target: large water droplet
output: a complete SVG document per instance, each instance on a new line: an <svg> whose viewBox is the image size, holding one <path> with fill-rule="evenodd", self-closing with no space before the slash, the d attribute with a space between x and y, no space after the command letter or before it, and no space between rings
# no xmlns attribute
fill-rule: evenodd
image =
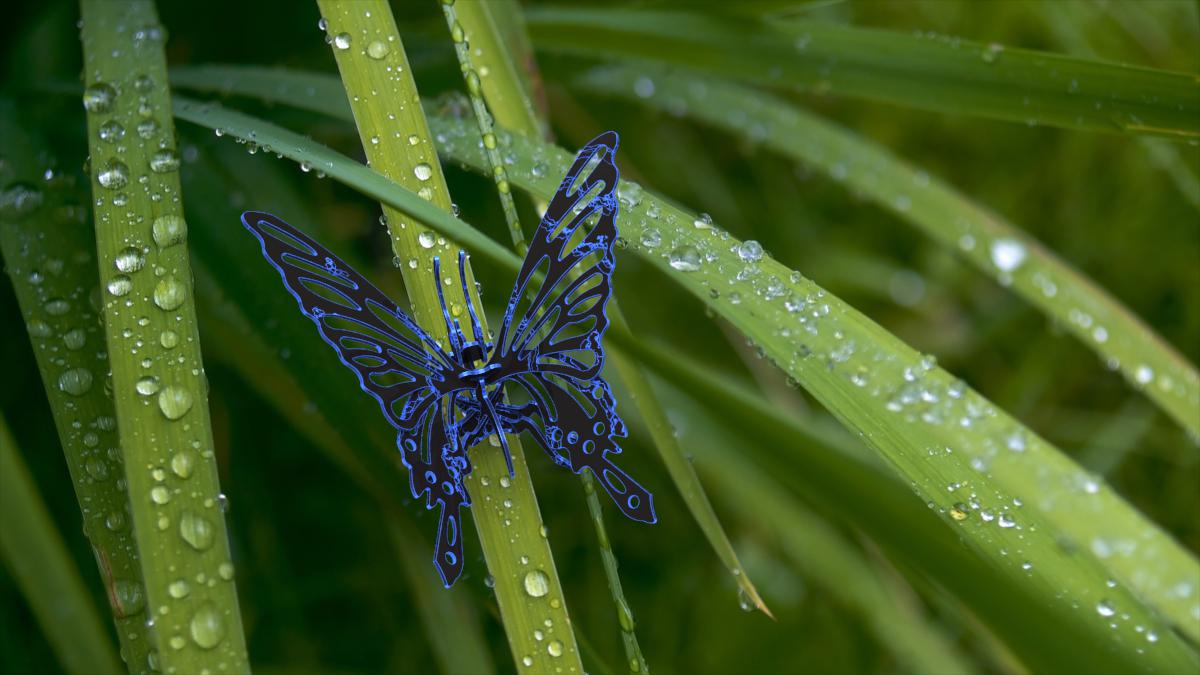
<svg viewBox="0 0 1200 675"><path fill-rule="evenodd" d="M414 176L419 180L426 181L430 179L433 173L432 168L428 163L418 163L413 169Z"/></svg>
<svg viewBox="0 0 1200 675"><path fill-rule="evenodd" d="M178 170L180 163L179 155L173 149L163 149L155 152L150 159L149 164L151 170L157 173L165 173Z"/></svg>
<svg viewBox="0 0 1200 675"><path fill-rule="evenodd" d="M171 468L174 474L182 479L187 479L192 475L195 464L195 454L188 450L181 450L173 455L170 461Z"/></svg>
<svg viewBox="0 0 1200 675"><path fill-rule="evenodd" d="M125 187L129 181L129 169L121 160L111 159L102 166L97 178L101 186L110 189L119 189Z"/></svg>
<svg viewBox="0 0 1200 675"><path fill-rule="evenodd" d="M998 239L993 242L990 249L992 261L999 270L1006 272L1011 272L1018 268L1026 258L1027 252L1023 244L1013 239Z"/></svg>
<svg viewBox="0 0 1200 675"><path fill-rule="evenodd" d="M171 330L164 330L160 335L159 342L162 347L166 349L173 349L178 345L179 337L177 333Z"/></svg>
<svg viewBox="0 0 1200 675"><path fill-rule="evenodd" d="M63 335L63 340L65 345L68 349L75 350L81 349L86 344L86 332L81 329L71 329Z"/></svg>
<svg viewBox="0 0 1200 675"><path fill-rule="evenodd" d="M212 524L203 516L189 510L185 510L180 517L179 532L181 538L197 551L204 551L211 547L214 541L214 529Z"/></svg>
<svg viewBox="0 0 1200 675"><path fill-rule="evenodd" d="M168 592L171 597L177 599L182 599L186 597L190 594L190 585L185 579L179 579L168 584Z"/></svg>
<svg viewBox="0 0 1200 675"><path fill-rule="evenodd" d="M430 231L423 231L418 236L418 242L422 247L427 249L432 248L435 242L435 237Z"/></svg>
<svg viewBox="0 0 1200 675"><path fill-rule="evenodd" d="M135 390L140 394L144 396L149 396L158 392L161 387L159 377L152 375L147 375L137 380L135 384Z"/></svg>
<svg viewBox="0 0 1200 675"><path fill-rule="evenodd" d="M60 298L55 298L46 302L43 307L47 314L54 316L61 316L70 311L70 304L67 300Z"/></svg>
<svg viewBox="0 0 1200 675"><path fill-rule="evenodd" d="M368 46L366 52L369 57L375 60L380 60L387 56L390 50L388 43L377 40L371 42Z"/></svg>
<svg viewBox="0 0 1200 675"><path fill-rule="evenodd" d="M111 120L101 125L98 130L98 137L102 140L108 142L116 142L121 140L125 135L125 127L115 120Z"/></svg>
<svg viewBox="0 0 1200 675"><path fill-rule="evenodd" d="M701 263L701 258L699 253L695 247L688 245L684 245L673 250L669 256L669 263L671 267L677 270L690 272L700 269Z"/></svg>
<svg viewBox="0 0 1200 675"><path fill-rule="evenodd" d="M159 126L157 122L152 118L148 118L140 121L136 128L139 137L143 139L149 139L158 132Z"/></svg>
<svg viewBox="0 0 1200 675"><path fill-rule="evenodd" d="M166 248L182 242L186 236L187 226L183 217L175 214L168 214L157 217L152 225L152 236L158 248Z"/></svg>
<svg viewBox="0 0 1200 675"><path fill-rule="evenodd" d="M114 260L115 267L121 272L130 273L141 270L144 266L146 261L142 251L138 247L130 246L118 253Z"/></svg>
<svg viewBox="0 0 1200 675"><path fill-rule="evenodd" d="M547 576L541 569L535 569L526 574L523 581L525 590L530 597L542 597L548 594L549 590L549 581Z"/></svg>
<svg viewBox="0 0 1200 675"><path fill-rule="evenodd" d="M1112 603L1109 600L1105 599L1099 602L1096 606L1096 610L1099 615L1103 617L1111 617L1115 615L1115 609Z"/></svg>
<svg viewBox="0 0 1200 675"><path fill-rule="evenodd" d="M126 580L115 580L112 587L113 593L111 599L113 603L115 612L122 617L132 616L141 613L145 607L145 598L140 584Z"/></svg>
<svg viewBox="0 0 1200 675"><path fill-rule="evenodd" d="M547 651L550 656L555 657L560 657L563 653L563 643L558 640L551 640L547 645Z"/></svg>
<svg viewBox="0 0 1200 675"><path fill-rule="evenodd" d="M100 82L88 86L84 91L83 100L83 105L88 112L102 114L110 111L117 95L116 90L110 85L104 82Z"/></svg>
<svg viewBox="0 0 1200 675"><path fill-rule="evenodd" d="M740 259L746 262L758 262L763 256L764 251L760 243L754 240L747 240L741 244L736 248L736 252Z"/></svg>
<svg viewBox="0 0 1200 675"><path fill-rule="evenodd" d="M191 392L182 387L174 386L167 386L160 393L158 399L159 408L165 417L172 420L176 420L184 416L193 407L193 398Z"/></svg>
<svg viewBox="0 0 1200 675"><path fill-rule="evenodd" d="M122 275L117 275L110 280L106 287L109 293L114 296L119 297L126 295L132 290L132 282L128 276Z"/></svg>
<svg viewBox="0 0 1200 675"><path fill-rule="evenodd" d="M211 649L216 647L224 637L225 628L218 612L212 605L207 603L196 611L191 620L189 630L191 636L196 645L204 649Z"/></svg>
<svg viewBox="0 0 1200 675"><path fill-rule="evenodd" d="M160 308L168 311L176 309L182 304L186 298L186 286L174 276L168 276L157 283L153 295L153 302Z"/></svg>
<svg viewBox="0 0 1200 675"><path fill-rule="evenodd" d="M345 50L349 48L352 41L351 36L347 33L343 32L336 35L333 40L333 43L336 48L340 50Z"/></svg>
<svg viewBox="0 0 1200 675"><path fill-rule="evenodd" d="M90 390L93 380L92 372L84 368L76 368L63 372L58 379L58 388L65 393L75 396L82 396Z"/></svg>

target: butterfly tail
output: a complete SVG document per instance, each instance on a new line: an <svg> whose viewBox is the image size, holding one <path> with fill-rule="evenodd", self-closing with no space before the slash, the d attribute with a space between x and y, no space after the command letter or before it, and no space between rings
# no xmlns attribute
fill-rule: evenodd
<svg viewBox="0 0 1200 675"><path fill-rule="evenodd" d="M606 453L588 466L598 481L624 515L634 520L652 524L657 521L653 503L653 495L612 462Z"/></svg>
<svg viewBox="0 0 1200 675"><path fill-rule="evenodd" d="M464 566L462 544L461 521L461 503L456 500L443 502L439 518L438 536L433 562L441 577L445 587L450 588L457 580L462 573Z"/></svg>

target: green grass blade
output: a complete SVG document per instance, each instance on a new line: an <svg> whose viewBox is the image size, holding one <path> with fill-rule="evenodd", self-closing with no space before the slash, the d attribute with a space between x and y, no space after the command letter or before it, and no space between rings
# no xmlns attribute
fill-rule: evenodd
<svg viewBox="0 0 1200 675"><path fill-rule="evenodd" d="M14 174L0 178L6 185L14 178L28 190L26 197L34 208L0 216L0 249L21 309L83 517L83 530L93 548L110 603L123 656L134 673L147 670L152 644L145 623L145 597L136 543L129 522L129 500L118 484L122 475L113 404L100 385L79 389L89 372L93 383L109 370L99 318L88 299L97 286L93 230L77 195L69 194L62 175L45 182L35 161L32 134L19 128L7 114L0 116L0 148ZM62 299L72 303L69 312L46 311Z"/></svg>
<svg viewBox="0 0 1200 675"><path fill-rule="evenodd" d="M118 673L123 671L102 620L39 494L33 479L21 458L4 418L0 416L0 512L6 515L0 531L0 555L20 588L65 671L73 674Z"/></svg>
<svg viewBox="0 0 1200 675"><path fill-rule="evenodd" d="M514 435L508 440L516 475L510 480L503 455L487 445L472 454L473 470L467 482L475 506L471 511L488 566L513 657L518 666L577 673L583 670L559 580L519 440ZM377 171L427 198L431 204L449 216L451 202L409 65L390 9L384 0L348 4L318 0L367 158ZM457 277L457 245L449 242L426 245L419 242L420 223L407 227L408 215L384 205L395 255L413 263L402 267L415 321L444 343L447 335L438 300L437 280L431 273L433 256L441 256L448 279ZM464 299L460 288L445 288L448 304L471 302L481 307L477 292ZM545 642L535 639L535 631L546 636ZM468 267L467 279L474 280Z"/></svg>
<svg viewBox="0 0 1200 675"><path fill-rule="evenodd" d="M526 13L536 48L600 57L636 58L684 66L712 74L765 85L863 98L933 111L1098 132L1123 133L1185 139L1200 137L1200 82L1195 75L1074 58L1051 53L980 44L945 36L912 35L811 21L792 21L784 25L680 11L541 7Z"/></svg>
<svg viewBox="0 0 1200 675"><path fill-rule="evenodd" d="M146 592L146 604L154 613L154 640L163 672L249 671L217 475L194 308L178 173L179 164L167 84L162 30L152 3L85 0L82 4L82 33L89 150L103 310L119 436Z"/></svg>
<svg viewBox="0 0 1200 675"><path fill-rule="evenodd" d="M510 34L523 26L520 7L515 3L464 2L460 7L463 21L459 29L468 40L481 65L480 72L488 73L480 89L494 112L496 123L514 132L545 140L548 123L537 118L534 107L520 80L512 74L518 71L519 46L528 40L510 40L511 44L504 43L500 25L504 21L517 26L509 29ZM610 349L610 361L646 423L660 457L693 516L721 560L734 578L745 601L770 616L770 612L738 558L697 477L685 457L674 432L654 392L639 365L618 349ZM620 622L629 661L645 664L632 631L624 628L634 623L631 618ZM629 605L620 594L622 585L616 575L616 565L606 559L605 568L623 620ZM607 307L615 329L628 331L627 322L615 296ZM594 491L588 491L588 506L604 542L602 513ZM522 254L526 247L519 230L509 225L514 233L514 248ZM488 152L494 173L498 164L498 152ZM487 118L487 111L476 105L476 119ZM491 128L481 129L486 141ZM472 92L472 98L479 99L479 92ZM536 72L536 64L527 66ZM464 46L459 52L468 53Z"/></svg>
<svg viewBox="0 0 1200 675"><path fill-rule="evenodd" d="M765 531L800 572L831 594L838 603L860 616L873 635L895 655L904 671L916 673L970 673L976 670L944 634L928 623L928 618L896 602L884 581L862 551L827 522L803 506L763 471L747 460L739 447L741 439L716 428L705 415L691 415L694 425L681 432L697 455L697 465L708 480L741 519Z"/></svg>
<svg viewBox="0 0 1200 675"><path fill-rule="evenodd" d="M586 91L636 100L661 110L684 111L689 116L735 134L818 169L895 214L1035 305L1048 317L1071 332L1172 417L1192 435L1200 438L1200 372L1120 302L1015 226L938 179L894 156L886 149L773 96L743 86L682 73L623 66L592 70L576 81ZM726 112L734 108L744 113L733 117ZM649 96L643 83L647 81L652 82Z"/></svg>
<svg viewBox="0 0 1200 675"><path fill-rule="evenodd" d="M253 158L227 143L207 143L201 153L202 161L184 177L185 188L208 206L188 214L195 225L192 237L199 313L206 328L205 343L216 347L214 357L231 365L242 378L371 497L387 521L385 526L416 601L416 610L443 673L491 673L493 669L486 644L464 585L444 591L427 557L433 545L412 521L413 515L399 501L409 490L407 478L395 463L395 437L373 406L353 404L363 395L353 375L329 355L328 347L296 311L293 299L285 294L263 293L256 290L274 281L275 272L263 264L258 246L226 246L221 234L241 213L221 197L254 180L258 186L256 197L298 218L312 217L299 198L266 177L279 169L264 165L266 158ZM288 345L290 363L304 366L290 366L271 345ZM225 270L220 276L209 273L209 268ZM356 452L353 448L371 448L374 452ZM290 317L271 322L267 317ZM359 269L366 269L346 256Z"/></svg>
<svg viewBox="0 0 1200 675"><path fill-rule="evenodd" d="M1179 593L1200 570L1194 559L1099 480L1085 473L1067 457L920 355L827 292L764 256L748 264L758 253L720 231L690 227L696 216L643 192L625 222L624 234L632 249L663 270L750 337L790 375L806 386L846 425L889 461L964 539L975 554L993 563L1012 585L1058 588L1057 605L1091 610L1071 613L1098 657L1125 659L1134 670L1154 659L1163 668L1190 667L1197 656L1138 600L1149 602L1186 632L1195 600ZM543 199L554 191L552 180L531 171L535 161L560 172L570 158L565 151L521 137L508 137L507 148L517 159L510 171L513 183ZM485 164L465 122L435 117L430 119L448 157L482 170ZM233 116L210 105L198 119L231 130ZM667 228L656 250L640 244L648 227ZM1132 617L1117 624L1116 635L1106 619L1109 605ZM689 271L675 269L672 260L707 260ZM735 278L749 266L749 282ZM395 187L393 202L405 201ZM775 326L796 326L786 333Z"/></svg>
<svg viewBox="0 0 1200 675"><path fill-rule="evenodd" d="M475 253L516 272L521 259L477 231L411 195L399 192L379 175L363 167L338 161L337 154L289 131L261 123L236 111L181 100L176 112L186 119L225 131L244 140L250 138L279 149L295 161L306 162L341 180L349 179L367 194L415 216L447 234ZM697 523L749 602L769 615L769 611L743 567L682 450L643 373L618 347L608 350L612 362L645 418L659 454ZM345 99L332 77L302 72L245 67L209 66L177 70L171 77L177 86L259 97L286 103L347 120L351 119L350 109L337 103ZM613 335L629 332L614 297L611 309Z"/></svg>

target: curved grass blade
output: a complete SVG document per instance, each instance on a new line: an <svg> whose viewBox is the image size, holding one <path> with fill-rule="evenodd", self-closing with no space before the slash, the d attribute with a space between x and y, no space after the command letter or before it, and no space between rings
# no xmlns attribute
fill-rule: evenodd
<svg viewBox="0 0 1200 675"><path fill-rule="evenodd" d="M72 674L119 673L123 670L98 612L43 502L32 477L21 458L4 418L0 416L0 511L5 514L4 525L0 529L0 555L30 605L32 611L65 671Z"/></svg>
<svg viewBox="0 0 1200 675"><path fill-rule="evenodd" d="M495 581L494 590L517 669L537 664L540 669L580 673L583 669L561 587L520 443L514 436L508 442L516 475L510 479L504 456L488 447L472 453L473 469L466 483L476 507L470 509L489 569ZM371 165L379 172L427 198L431 206L450 216L451 202L408 61L390 9L385 0L366 0L352 4L318 0L363 146ZM467 299L459 288L439 289L432 273L433 258L438 255L447 265L448 278L456 277L458 247L453 242L430 242L429 222L408 224L409 215L383 205L395 255L411 263L401 267L415 320L431 335L444 342L447 337L437 298L445 290L448 304L471 302L481 307L477 290ZM464 272L470 288L475 288L469 266ZM535 631L545 631L547 643L535 639ZM487 332L486 319L480 316L482 331ZM553 627L543 625L548 617Z"/></svg>
<svg viewBox="0 0 1200 675"><path fill-rule="evenodd" d="M214 357L231 365L249 385L369 495L388 520L385 526L416 601L416 610L443 673L492 673L493 669L479 623L465 588L441 589L426 555L432 546L398 499L409 490L406 476L396 467L394 436L373 407L353 404L362 393L353 376L328 355L328 348L303 318L295 315L294 302L287 295L258 292L268 282L274 283L274 271L262 265L257 247L226 247L222 234L230 222L238 222L241 212L223 198L253 181L256 195L299 222L313 222L302 202L275 175L279 170L225 143L208 143L201 149L200 160L184 178L185 189L208 207L188 212L195 225L191 239L200 316L206 327L205 343L216 347ZM289 365L271 345L288 345L290 364L305 364L300 369ZM271 321L267 317L294 317L290 320ZM353 448L373 448L373 452L356 452ZM208 269L223 269L218 277Z"/></svg>
<svg viewBox="0 0 1200 675"><path fill-rule="evenodd" d="M857 97L934 111L1089 131L1159 136L1184 140L1200 137L1200 80L1194 75L1074 58L1051 53L975 43L946 36L911 35L812 21L794 21L778 24L707 15L696 12L558 7L531 8L526 17L536 48L606 58L635 58L693 68L710 74L770 86Z"/></svg>
<svg viewBox="0 0 1200 675"><path fill-rule="evenodd" d="M469 226L424 202L396 192L386 179L365 167L338 161L339 154L294 133L237 112L176 97L176 113L183 118L273 148L341 180L349 180L370 190L367 194L411 214L451 237L473 252L514 271L520 268L520 258ZM646 419L657 450L697 523L749 602L769 616L770 611L744 570L700 484L683 454L670 426L644 377L618 346L611 355L623 383L629 388ZM346 99L333 77L293 71L247 67L206 66L173 70L172 79L179 86L266 98L348 120L352 118L348 107L337 104ZM619 309L613 309L613 334L627 332Z"/></svg>
<svg viewBox="0 0 1200 675"><path fill-rule="evenodd" d="M6 102L0 103L0 149L14 175L0 176L11 196L17 191L23 192L23 208L0 215L0 247L28 332L82 515L84 533L92 546L109 599L123 656L133 673L148 671L152 646L145 620L145 596L137 547L130 524L129 500L118 484L123 473L112 402L95 382L109 370L99 318L88 300L97 287L93 230L77 195L69 194L68 178L58 175L47 181L33 159L37 155L32 134L18 127ZM70 311L59 312L62 301L71 303Z"/></svg>
<svg viewBox="0 0 1200 675"><path fill-rule="evenodd" d="M167 87L162 29L151 1L83 0L82 33L89 150L103 311L119 437L145 587L147 607L155 608L153 639L163 672L249 671L218 481L195 316L178 175L179 164Z"/></svg>
<svg viewBox="0 0 1200 675"><path fill-rule="evenodd" d="M480 98L486 97L498 124L512 131L544 140L548 123L538 118L529 96L513 73L518 71L515 50L528 39L505 42L500 34L498 14L508 14L506 21L517 25L509 30L524 32L520 6L513 2L494 3L466 2L460 5L463 24L458 22L450 4L444 4L454 37L459 54L465 72L473 72L470 53L475 53L489 75L473 85L468 74L468 89L473 100L485 147L494 146L487 152L493 175L503 170L487 110ZM771 617L770 611L740 562L697 477L685 457L669 421L640 366L618 349L611 350L610 359L636 407L646 422L659 455L693 516L721 560L734 578L745 601ZM628 604L622 595L616 565L607 546L600 506L593 490L587 490L588 506L601 540L609 586L615 595L628 661L646 665L632 629L633 621ZM514 225L515 216L505 177L500 191L515 249L521 254L526 247L520 228ZM612 297L607 308L614 325L627 331L627 324L617 297ZM536 63L527 65L536 74Z"/></svg>
<svg viewBox="0 0 1200 675"><path fill-rule="evenodd" d="M946 248L957 252L979 269L1015 291L1090 347L1111 367L1119 368L1131 385L1143 392L1196 438L1200 438L1200 372L1131 311L1018 228L940 180L898 158L884 148L771 95L744 86L678 72L623 66L591 70L576 81L582 90L639 101L651 107L683 114L730 132L816 168L912 224Z"/></svg>
<svg viewBox="0 0 1200 675"><path fill-rule="evenodd" d="M1066 456L865 317L819 287L721 231L679 226L697 217L643 191L641 202L633 204L625 235L630 242L641 242L646 228L667 228L656 249L633 243L629 247L675 279L757 343L780 367L807 387L844 424L889 462L964 540L972 550L1017 587L1055 588L1055 610L1070 613L1097 659L1119 659L1131 668L1189 668L1197 656L1141 602L1149 602L1186 632L1197 600L1184 590L1200 569L1194 558L1096 478L1083 471ZM532 166L544 164L551 172L567 165L566 151L522 137L501 135L501 142L520 162L509 169L514 184L545 199L555 187ZM432 126L447 156L481 170L486 165L466 122L433 116ZM195 120L248 136L252 128L239 126L245 119L209 105ZM294 159L319 155L330 160L335 178L352 174L345 159L334 160L298 137ZM410 199L403 189L365 181L350 184L363 192L382 190L395 205L406 205ZM1109 608L1130 618L1111 623ZM261 138L269 123L251 123ZM457 237L457 219L443 232Z"/></svg>

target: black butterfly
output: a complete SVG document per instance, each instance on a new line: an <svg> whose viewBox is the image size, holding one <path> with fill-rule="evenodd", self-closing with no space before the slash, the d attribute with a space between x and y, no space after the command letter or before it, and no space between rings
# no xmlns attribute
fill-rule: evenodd
<svg viewBox="0 0 1200 675"><path fill-rule="evenodd" d="M611 293L616 227L618 170L613 160L619 142L616 132L605 132L582 148L558 189L534 235L494 342L484 335L470 300L462 252L459 257L459 275L471 324L471 340L445 304L438 258L434 257L433 268L451 348L443 348L377 288L312 239L270 214L246 211L242 222L261 242L264 255L279 272L286 287L346 365L356 373L364 390L378 400L387 419L399 432L397 441L415 498L425 494L427 508L442 505L434 563L448 588L463 570L460 507L471 505L463 480L472 471L467 449L496 435L506 456L510 477L514 470L504 433L530 432L555 462L577 473L589 468L623 513L637 521L656 523L652 495L611 461L621 451L615 440L628 435L608 384L600 377L604 356L602 336L609 324L605 308ZM525 401L519 404L506 402L504 384Z"/></svg>

